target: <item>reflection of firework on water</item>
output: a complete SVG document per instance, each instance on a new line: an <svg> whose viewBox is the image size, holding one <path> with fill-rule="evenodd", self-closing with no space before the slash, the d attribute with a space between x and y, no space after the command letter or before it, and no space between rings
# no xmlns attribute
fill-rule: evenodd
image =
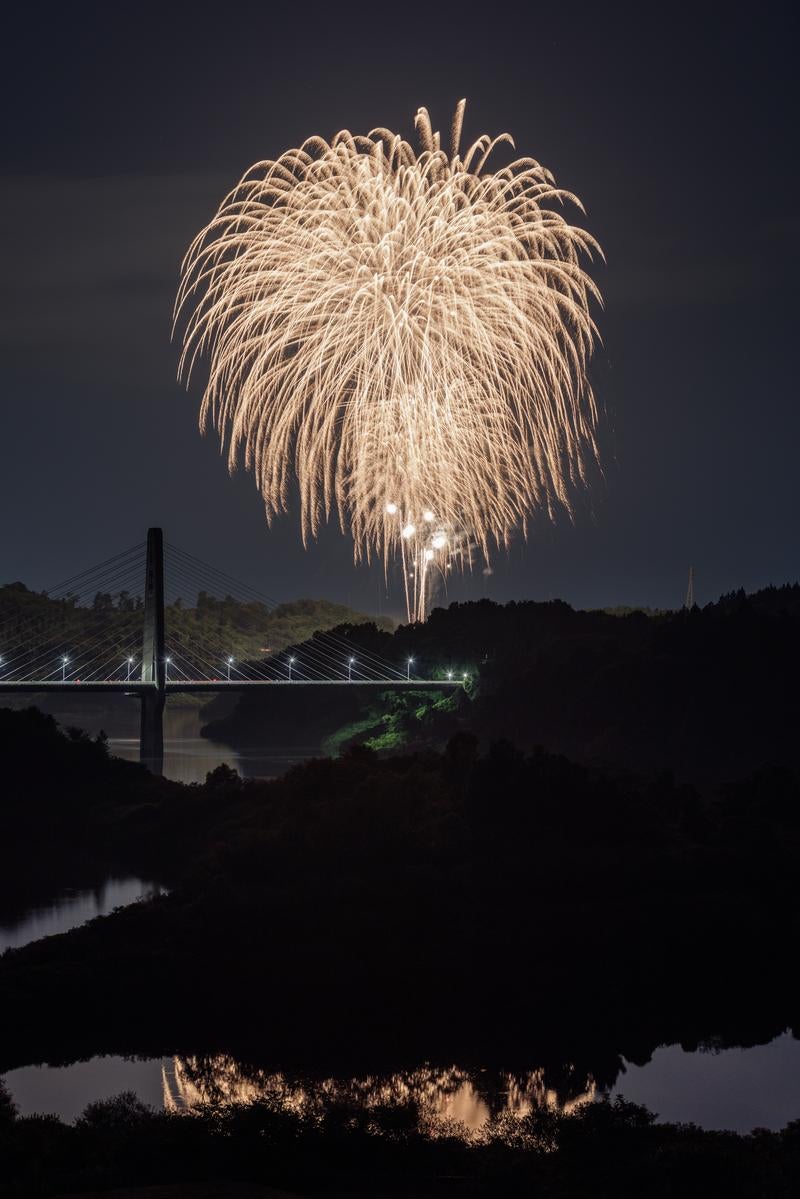
<svg viewBox="0 0 800 1199"><path fill-rule="evenodd" d="M504 1116L523 1116L537 1109L555 1110L567 1114L595 1098L596 1087L592 1078L571 1078L563 1094L546 1084L544 1071L540 1069L520 1074L501 1073L492 1079L454 1067L444 1068L425 1066L387 1076L369 1076L359 1079L292 1080L283 1074L244 1068L232 1058L222 1055L209 1058L174 1058L170 1067L162 1067L164 1107L172 1111L188 1111L210 1104L248 1103L267 1099L299 1114L309 1113L331 1102L354 1104L367 1109L415 1102L419 1105L422 1124L432 1136L459 1126L461 1135L472 1136L491 1120Z"/></svg>
<svg viewBox="0 0 800 1199"><path fill-rule="evenodd" d="M269 519L286 509L294 478L298 484L304 542L333 512L354 537L356 559L402 557L411 619L425 616L432 572L467 564L450 537L465 534L488 562L491 545L507 546L515 528L525 533L532 514L571 507L570 492L595 456L596 408L586 373L595 335L589 302L599 294L580 261L599 247L553 207L577 198L557 188L548 170L526 156L494 171L486 169L491 150L512 138L483 136L461 153L462 100L453 121L449 154L442 149L425 108L416 114L420 153L386 128L361 137L340 131L329 143L317 136L275 160L256 163L223 202L215 218L195 237L183 264L175 317L187 317L180 373L187 381L200 356L211 362L200 422L215 425L227 443L231 469L242 453L261 490Z"/></svg>

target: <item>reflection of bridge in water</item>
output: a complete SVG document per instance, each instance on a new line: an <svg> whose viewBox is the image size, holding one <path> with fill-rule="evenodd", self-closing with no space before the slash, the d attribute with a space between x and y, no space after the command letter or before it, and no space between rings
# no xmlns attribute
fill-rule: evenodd
<svg viewBox="0 0 800 1199"><path fill-rule="evenodd" d="M424 680L412 675L409 662L402 668L344 636L319 632L303 645L302 658L254 657L236 662L219 634L185 624L167 631L165 617L165 556L162 529L150 528L146 542L86 570L34 599L30 616L10 616L0 624L0 693L124 694L138 697L141 703L140 758L159 774L163 771L163 709L168 693L246 691L266 687L310 687L451 688L462 684L451 678ZM243 602L270 610L276 603L175 546L169 546L174 595L197 587L198 598L219 588L230 601L232 587L245 595ZM64 631L80 615L79 633ZM85 603L94 594L95 606L89 609ZM172 611L177 615L181 601L176 598ZM111 589L119 599L114 607Z"/></svg>
<svg viewBox="0 0 800 1199"><path fill-rule="evenodd" d="M475 1136L494 1119L505 1116L523 1117L536 1110L549 1110L569 1114L597 1097L597 1086L590 1076L581 1077L567 1069L559 1087L549 1086L542 1068L521 1073L469 1071L453 1066L444 1068L427 1065L389 1075L377 1075L356 1079L295 1080L285 1074L244 1067L231 1057L219 1055L211 1057L176 1057L161 1068L164 1109L189 1112L210 1104L243 1104L267 1100L299 1114L309 1114L331 1102L370 1108L418 1103L422 1123L432 1135L451 1130L453 1122L460 1127L461 1135Z"/></svg>

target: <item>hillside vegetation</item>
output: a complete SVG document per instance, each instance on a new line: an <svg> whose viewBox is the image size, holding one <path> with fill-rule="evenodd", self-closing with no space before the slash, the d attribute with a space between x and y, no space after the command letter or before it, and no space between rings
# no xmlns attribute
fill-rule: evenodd
<svg viewBox="0 0 800 1199"><path fill-rule="evenodd" d="M242 660L257 660L279 652L293 643L307 641L316 633L347 623L356 624L373 619L346 606L323 599L300 599L270 607L258 601L245 602L231 596L219 599L202 590L192 599L177 597L165 607L166 633L189 645L224 648L224 652ZM101 637L110 660L138 650L141 639L142 598L125 591L114 593L98 591L90 604L79 604L76 594L53 600L44 592L32 592L20 581L0 587L0 622L4 627L4 645L13 644L23 636L40 653L50 648L54 667L60 654L74 645L89 643ZM394 623L388 618L377 618L376 627L389 632Z"/></svg>
<svg viewBox="0 0 800 1199"><path fill-rule="evenodd" d="M370 625L340 627L334 631L353 646L354 655L369 651L392 663L403 673L409 657L413 659L413 674L423 679L466 678L465 686L436 691L354 692L332 704L327 694L249 694L241 698L233 715L208 727L210 735L233 744L252 744L293 727L316 730L328 748L339 750L357 742L382 751L417 748L441 749L456 732L472 732L485 747L501 737L528 751L540 747L604 769L668 770L702 783L723 781L770 764L794 764L800 708L796 680L800 674L800 585L767 588L750 596L735 592L706 607L666 613L579 611L560 601L498 604L485 600L435 610L424 624L401 626L393 634ZM303 645L292 650L303 661Z"/></svg>

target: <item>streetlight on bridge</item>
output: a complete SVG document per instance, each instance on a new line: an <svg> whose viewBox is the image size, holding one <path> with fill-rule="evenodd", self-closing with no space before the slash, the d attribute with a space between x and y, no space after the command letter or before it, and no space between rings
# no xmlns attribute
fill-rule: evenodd
<svg viewBox="0 0 800 1199"><path fill-rule="evenodd" d="M67 655L63 655L61 660L62 664L62 682L65 682L66 674L66 667L69 662L69 659Z"/></svg>
<svg viewBox="0 0 800 1199"><path fill-rule="evenodd" d="M407 661L407 681L410 681L410 673L411 667L414 661L413 657L409 657Z"/></svg>
<svg viewBox="0 0 800 1199"><path fill-rule="evenodd" d="M292 669L295 659L292 655L288 659L288 681L292 682Z"/></svg>
<svg viewBox="0 0 800 1199"><path fill-rule="evenodd" d="M227 659L227 681L230 682L231 680L231 668L235 660L231 655Z"/></svg>
<svg viewBox="0 0 800 1199"><path fill-rule="evenodd" d="M166 656L164 660L165 665L164 676L164 681L166 684L168 677L168 668L172 660L170 656Z"/></svg>
<svg viewBox="0 0 800 1199"><path fill-rule="evenodd" d="M126 676L126 682L130 681L132 669L133 661L133 657L128 657L126 660L127 671Z"/></svg>
<svg viewBox="0 0 800 1199"><path fill-rule="evenodd" d="M352 682L352 668L355 663L355 658L351 657L348 662L348 682Z"/></svg>

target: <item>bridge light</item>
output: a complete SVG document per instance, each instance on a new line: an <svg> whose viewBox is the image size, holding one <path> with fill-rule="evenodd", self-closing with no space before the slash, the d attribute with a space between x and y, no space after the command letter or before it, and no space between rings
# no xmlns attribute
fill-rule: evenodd
<svg viewBox="0 0 800 1199"><path fill-rule="evenodd" d="M352 681L352 669L355 663L355 657L350 657L348 661L348 681Z"/></svg>
<svg viewBox="0 0 800 1199"><path fill-rule="evenodd" d="M447 672L447 676L448 680L452 680L453 676L453 671L451 670Z"/></svg>
<svg viewBox="0 0 800 1199"><path fill-rule="evenodd" d="M292 668L295 661L294 655L288 658L288 678L290 682L292 678Z"/></svg>
<svg viewBox="0 0 800 1199"><path fill-rule="evenodd" d="M65 680L66 674L66 667L69 662L69 659L67 655L62 655L62 682L66 681Z"/></svg>
<svg viewBox="0 0 800 1199"><path fill-rule="evenodd" d="M231 680L231 668L235 660L231 655L227 659L227 681L230 682Z"/></svg>
<svg viewBox="0 0 800 1199"><path fill-rule="evenodd" d="M409 657L407 661L407 680L410 681L410 670L414 660L413 657Z"/></svg>

